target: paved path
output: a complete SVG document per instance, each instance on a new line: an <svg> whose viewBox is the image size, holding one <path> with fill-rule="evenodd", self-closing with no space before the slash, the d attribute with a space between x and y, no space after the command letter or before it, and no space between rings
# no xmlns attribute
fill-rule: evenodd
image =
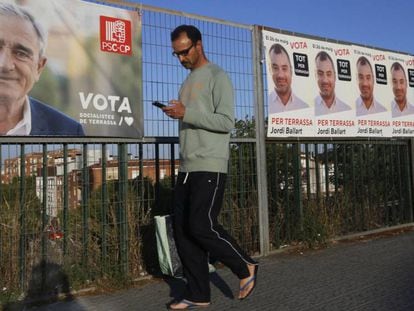
<svg viewBox="0 0 414 311"><path fill-rule="evenodd" d="M385 311L414 310L414 231L409 231L401 234L378 238L369 238L357 241L336 243L325 249L313 251L282 253L261 259L257 287L255 293L245 301L239 301L233 297L237 295L238 281L227 268L223 268L212 274L212 290L213 304L205 310L238 310L307 311L366 310ZM120 311L143 310L166 310L165 304L178 293L182 285L176 281L153 281L141 287L104 295L79 297L72 301L55 303L25 310L56 311L113 310Z"/></svg>

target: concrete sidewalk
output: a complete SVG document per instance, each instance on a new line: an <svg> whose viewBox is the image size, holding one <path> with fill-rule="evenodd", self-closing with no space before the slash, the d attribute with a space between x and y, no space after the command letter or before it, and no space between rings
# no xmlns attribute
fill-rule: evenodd
<svg viewBox="0 0 414 311"><path fill-rule="evenodd" d="M266 257L261 259L257 287L254 294L245 301L237 301L238 280L227 268L219 269L217 273L212 273L212 305L204 310L235 310L310 311L361 310L391 311L414 310L414 231L410 230L396 235L388 234L387 236L366 238L358 241L338 242L325 249L314 251L292 251ZM61 311L92 310L115 310L119 311L142 310L166 310L166 303L179 294L183 284L175 279L166 281L152 281L141 287L104 295L79 297L71 301L55 303L39 307L26 308L25 310L57 310Z"/></svg>

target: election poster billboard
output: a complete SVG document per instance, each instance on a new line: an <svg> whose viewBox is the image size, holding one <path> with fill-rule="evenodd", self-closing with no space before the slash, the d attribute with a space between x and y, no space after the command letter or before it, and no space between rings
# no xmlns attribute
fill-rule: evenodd
<svg viewBox="0 0 414 311"><path fill-rule="evenodd" d="M265 55L267 75L268 94L268 136L287 137L294 136L302 137L313 136L314 130L314 124L312 98L312 93L309 89L309 84L312 79L312 69L309 65L310 43L308 39L291 36L263 30L263 40Z"/></svg>
<svg viewBox="0 0 414 311"><path fill-rule="evenodd" d="M17 107L13 122L3 129L2 135L117 137L139 138L143 136L141 60L141 20L138 11L78 0L27 0L23 1L0 0L0 38L10 49L7 60L8 71L0 78L0 97L7 99L7 105ZM29 82L24 86L13 82L24 79ZM12 70L17 67L27 70Z"/></svg>
<svg viewBox="0 0 414 311"><path fill-rule="evenodd" d="M335 42L316 38L283 33L264 29L262 32L266 73L268 89L267 95L268 109L268 124L267 137L387 137L414 136L414 56L346 43Z"/></svg>
<svg viewBox="0 0 414 311"><path fill-rule="evenodd" d="M414 57L408 55L404 55L388 52L386 55L389 67L389 77L390 83L389 88L392 92L388 99L390 104L392 123L392 136L414 137Z"/></svg>
<svg viewBox="0 0 414 311"><path fill-rule="evenodd" d="M312 40L311 58L314 69L314 82L312 83L314 95L314 114L316 129L314 135L316 137L350 137L355 135L355 112L352 95L354 92L352 62L352 57L351 46L347 45L318 40Z"/></svg>
<svg viewBox="0 0 414 311"><path fill-rule="evenodd" d="M389 66L384 51L367 48L353 45L354 59L354 69L356 72L356 78L355 85L358 85L357 92L354 100L356 107L356 122L357 130L356 136L361 137L391 137L392 131L390 113L390 83L388 71Z"/></svg>

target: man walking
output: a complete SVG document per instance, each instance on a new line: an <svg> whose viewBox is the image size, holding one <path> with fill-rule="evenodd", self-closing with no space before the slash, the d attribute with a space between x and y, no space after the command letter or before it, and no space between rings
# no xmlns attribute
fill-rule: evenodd
<svg viewBox="0 0 414 311"><path fill-rule="evenodd" d="M246 299L256 287L258 264L247 255L217 221L222 204L228 165L230 132L234 125L234 108L233 89L229 78L221 68L209 62L205 55L200 31L192 25L180 25L171 34L173 54L190 73L181 87L178 100L171 100L167 107L162 108L165 114L180 121L179 137L180 141L180 167L175 190L174 215L175 221L174 225L178 249L183 265L183 269L187 284L182 300L173 303L168 307L173 310L180 310L198 307L207 307L210 303L210 294L208 260L210 256L220 261L231 269L240 279L239 299Z"/></svg>

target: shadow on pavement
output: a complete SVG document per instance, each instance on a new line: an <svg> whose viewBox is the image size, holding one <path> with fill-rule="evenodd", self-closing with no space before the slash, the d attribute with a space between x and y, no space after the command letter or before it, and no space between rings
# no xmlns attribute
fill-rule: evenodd
<svg viewBox="0 0 414 311"><path fill-rule="evenodd" d="M215 272L210 274L210 279L211 281L214 285L216 287L222 292L225 297L232 299L234 299L234 297L233 293L231 289L224 280L223 280L218 273Z"/></svg>
<svg viewBox="0 0 414 311"><path fill-rule="evenodd" d="M27 310L31 308L45 304L50 304L59 301L70 301L74 299L70 291L70 286L68 277L59 264L43 260L32 269L31 276L25 298L21 301L15 302L10 302L3 306L3 310L17 311L18 310ZM82 308L76 308L76 310L82 310Z"/></svg>
<svg viewBox="0 0 414 311"><path fill-rule="evenodd" d="M185 280L181 278L165 277L164 280L168 285L170 289L169 295L172 300L169 302L183 299L182 298L182 294L185 290L186 283ZM225 297L232 299L234 299L233 293L231 289L224 280L217 272L212 272L214 273L210 273L210 280L212 284L222 292Z"/></svg>

